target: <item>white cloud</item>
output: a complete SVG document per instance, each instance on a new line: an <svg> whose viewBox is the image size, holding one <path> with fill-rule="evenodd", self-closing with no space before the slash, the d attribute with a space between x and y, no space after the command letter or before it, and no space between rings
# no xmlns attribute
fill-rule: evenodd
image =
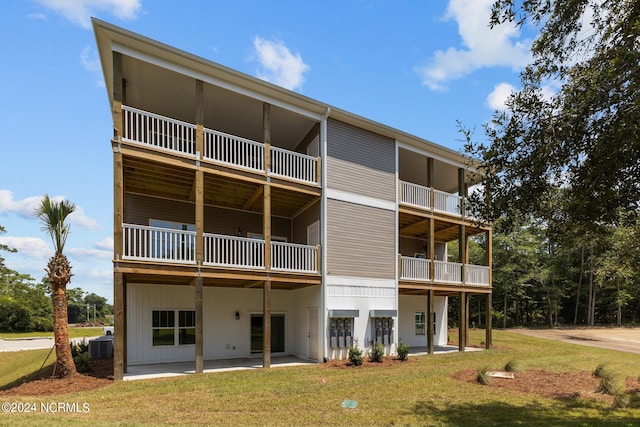
<svg viewBox="0 0 640 427"><path fill-rule="evenodd" d="M96 16L103 12L123 20L131 20L136 18L141 9L141 0L31 0L61 15L72 22L88 29L91 27L90 16Z"/></svg>
<svg viewBox="0 0 640 427"><path fill-rule="evenodd" d="M294 55L289 50L281 41L269 41L256 36L253 41L256 56L262 68L257 73L258 77L288 89L293 90L301 87L304 80L304 73L310 70L310 67L304 62L299 54Z"/></svg>
<svg viewBox="0 0 640 427"><path fill-rule="evenodd" d="M40 202L43 196L33 196L20 200L14 200L14 196L11 191L4 189L0 189L0 214L12 212L25 219L35 219L34 213ZM85 229L97 229L101 228L96 220L86 215L82 207L76 205L76 211L69 215L68 220L69 224L74 224ZM50 200L58 202L66 198L63 196L52 196Z"/></svg>
<svg viewBox="0 0 640 427"><path fill-rule="evenodd" d="M113 251L114 245L114 241L112 237L107 237L102 240L98 242L95 243L95 248L103 250Z"/></svg>
<svg viewBox="0 0 640 427"><path fill-rule="evenodd" d="M0 214L9 212L13 212L24 218L33 218L33 214L43 196L34 196L26 198L22 200L14 200L12 191L0 189Z"/></svg>
<svg viewBox="0 0 640 427"><path fill-rule="evenodd" d="M96 51L91 48L90 46L86 46L81 53L81 62L83 66L87 71L96 72L101 72L101 66L99 58Z"/></svg>
<svg viewBox="0 0 640 427"><path fill-rule="evenodd" d="M53 255L53 250L47 242L39 238L29 237L0 236L0 244L3 244L11 248L17 249L19 255L26 257L44 260L48 259L49 257Z"/></svg>
<svg viewBox="0 0 640 427"><path fill-rule="evenodd" d="M530 40L518 40L520 33L514 25L505 24L489 29L490 10L494 0L450 0L445 20L455 20L458 24L458 32L462 39L462 47L450 47L445 50L437 50L426 66L417 67L416 71L421 78L423 84L433 90L445 91L450 81L460 78L482 68L500 66L509 67L517 71L530 62L529 46Z"/></svg>
<svg viewBox="0 0 640 427"><path fill-rule="evenodd" d="M503 82L495 86L492 92L488 95L487 99L487 103L489 107L493 110L504 110L506 107L506 101L510 95L516 91L515 87L508 83Z"/></svg>
<svg viewBox="0 0 640 427"><path fill-rule="evenodd" d="M47 20L46 15L45 15L41 13L34 13L27 15L29 19L43 20Z"/></svg>
<svg viewBox="0 0 640 427"><path fill-rule="evenodd" d="M79 260L86 259L92 260L95 259L113 259L113 252L105 250L90 248L69 248L65 251L70 256Z"/></svg>

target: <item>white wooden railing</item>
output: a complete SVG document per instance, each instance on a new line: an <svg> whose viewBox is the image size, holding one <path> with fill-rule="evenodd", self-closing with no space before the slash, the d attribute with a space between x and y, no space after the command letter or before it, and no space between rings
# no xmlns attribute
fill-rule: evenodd
<svg viewBox="0 0 640 427"><path fill-rule="evenodd" d="M401 272L400 279L409 280L430 281L430 260L405 256L401 256Z"/></svg>
<svg viewBox="0 0 640 427"><path fill-rule="evenodd" d="M126 141L150 146L160 149L183 154L195 155L195 125L133 108L128 106L122 106L123 114L123 127L122 138Z"/></svg>
<svg viewBox="0 0 640 427"><path fill-rule="evenodd" d="M434 277L435 281L439 282L462 283L462 263L457 263L434 260Z"/></svg>
<svg viewBox="0 0 640 427"><path fill-rule="evenodd" d="M462 198L458 195L445 192L405 181L400 181L400 203L407 205L438 211L458 216L461 215L460 207ZM433 192L433 206L431 206L431 192Z"/></svg>
<svg viewBox="0 0 640 427"><path fill-rule="evenodd" d="M401 181L401 201L405 204L428 209L431 209L431 188L408 182Z"/></svg>
<svg viewBox="0 0 640 427"><path fill-rule="evenodd" d="M312 183L317 183L317 158L303 154L286 150L276 147L271 147L271 172L275 175L286 177L305 182Z"/></svg>
<svg viewBox="0 0 640 427"><path fill-rule="evenodd" d="M264 258L264 240L223 235L204 233L204 265L262 269L265 267Z"/></svg>
<svg viewBox="0 0 640 427"><path fill-rule="evenodd" d="M159 149L196 157L195 137L196 128L194 124L184 122L141 110L128 106L122 106L123 114L123 123L122 140L129 142L150 146ZM266 173L264 161L265 157L265 145L252 140L205 128L204 135L203 160L223 165L237 167L248 170ZM271 151L271 174L307 183L317 184L318 158L272 146Z"/></svg>
<svg viewBox="0 0 640 427"><path fill-rule="evenodd" d="M465 282L468 284L487 286L489 285L489 266L471 265L465 265Z"/></svg>
<svg viewBox="0 0 640 427"><path fill-rule="evenodd" d="M195 243L196 233L192 231L186 231L146 226L142 226L129 224L123 224L123 259L158 261L176 263L195 263Z"/></svg>
<svg viewBox="0 0 640 427"><path fill-rule="evenodd" d="M430 260L405 256L400 256L400 280L425 281L430 281ZM462 264L435 260L434 263L434 271L435 281L449 283L462 284L461 276ZM478 265L465 264L465 284L477 286L489 286L489 267Z"/></svg>
<svg viewBox="0 0 640 427"><path fill-rule="evenodd" d="M281 271L317 273L319 271L318 264L318 248L313 246L298 244L278 242L271 242L271 269Z"/></svg>
<svg viewBox="0 0 640 427"><path fill-rule="evenodd" d="M221 132L207 129L204 132L204 151L203 155L204 159L219 163L235 166L254 171L264 171L264 145L254 141Z"/></svg>
<svg viewBox="0 0 640 427"><path fill-rule="evenodd" d="M461 201L461 197L455 194L452 194L437 190L434 190L434 210L438 211L452 214L457 215L461 215L460 208Z"/></svg>

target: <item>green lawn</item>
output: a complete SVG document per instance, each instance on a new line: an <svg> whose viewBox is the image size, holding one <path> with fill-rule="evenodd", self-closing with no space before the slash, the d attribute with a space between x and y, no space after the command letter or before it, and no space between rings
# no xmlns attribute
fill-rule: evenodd
<svg viewBox="0 0 640 427"><path fill-rule="evenodd" d="M92 337L104 335L101 327L72 327L68 329L70 338ZM7 340L11 339L44 337L53 338L53 332L0 332L0 338Z"/></svg>
<svg viewBox="0 0 640 427"><path fill-rule="evenodd" d="M44 403L57 402L88 404L89 413L0 414L0 424L21 425L125 425L202 424L235 426L242 425L318 425L324 426L415 425L637 425L640 420L640 398L633 397L631 408L613 410L608 404L587 399L547 399L532 393L519 393L497 388L459 382L451 378L450 374L463 369L500 368L509 360L518 360L521 369L542 369L562 371L592 371L599 363L606 363L620 378L640 376L640 355L548 341L496 330L493 339L498 349L482 352L454 353L444 355L413 357L407 363L385 368L338 369L319 364L300 367L230 372L131 382L120 382L98 390L52 397L0 397L0 402ZM15 353L0 353L0 386L37 369L46 355L46 351ZM341 408L343 399L358 401L355 409ZM484 331L472 331L471 342L481 342Z"/></svg>

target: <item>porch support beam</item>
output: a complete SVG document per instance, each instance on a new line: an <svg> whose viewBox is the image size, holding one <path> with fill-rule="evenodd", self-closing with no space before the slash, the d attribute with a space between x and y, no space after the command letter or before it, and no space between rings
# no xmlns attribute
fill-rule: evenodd
<svg viewBox="0 0 640 427"><path fill-rule="evenodd" d="M434 218L429 218L429 228L428 232L429 256L430 261L429 268L429 275L431 283L435 283L435 226L435 222Z"/></svg>
<svg viewBox="0 0 640 427"><path fill-rule="evenodd" d="M270 108L269 104L263 103L263 127L264 159L265 170L267 171L267 181L264 185L263 194L263 236L265 243L264 258L265 266L267 273L267 278L264 282L263 291L263 368L270 368L271 362L271 281L269 277L269 273L271 269L271 188L269 175L271 170L271 158L270 141L271 137Z"/></svg>
<svg viewBox="0 0 640 427"><path fill-rule="evenodd" d="M114 355L114 381L122 381L126 370L126 361L125 334L126 328L125 305L125 281L123 273L115 271L114 274Z"/></svg>
<svg viewBox="0 0 640 427"><path fill-rule="evenodd" d="M465 352L466 342L467 316L466 317L467 311L466 307L467 297L466 292L459 292L459 321L458 334L459 352Z"/></svg>
<svg viewBox="0 0 640 427"><path fill-rule="evenodd" d="M434 354L434 327L432 307L434 300L434 291L430 289L427 293L427 307L426 314L427 330L427 334L428 354Z"/></svg>
<svg viewBox="0 0 640 427"><path fill-rule="evenodd" d="M243 205L243 210L250 210L258 199L262 196L264 188L263 185L260 185Z"/></svg>
<svg viewBox="0 0 640 427"><path fill-rule="evenodd" d="M485 349L492 349L492 295L493 294L489 293L485 296L486 300L485 327Z"/></svg>

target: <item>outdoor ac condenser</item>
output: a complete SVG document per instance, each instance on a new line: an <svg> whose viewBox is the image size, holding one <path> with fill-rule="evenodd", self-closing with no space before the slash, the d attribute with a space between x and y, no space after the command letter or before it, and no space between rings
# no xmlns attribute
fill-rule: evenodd
<svg viewBox="0 0 640 427"><path fill-rule="evenodd" d="M93 339L89 341L89 354L92 359L98 359L113 358L113 335L109 335Z"/></svg>

